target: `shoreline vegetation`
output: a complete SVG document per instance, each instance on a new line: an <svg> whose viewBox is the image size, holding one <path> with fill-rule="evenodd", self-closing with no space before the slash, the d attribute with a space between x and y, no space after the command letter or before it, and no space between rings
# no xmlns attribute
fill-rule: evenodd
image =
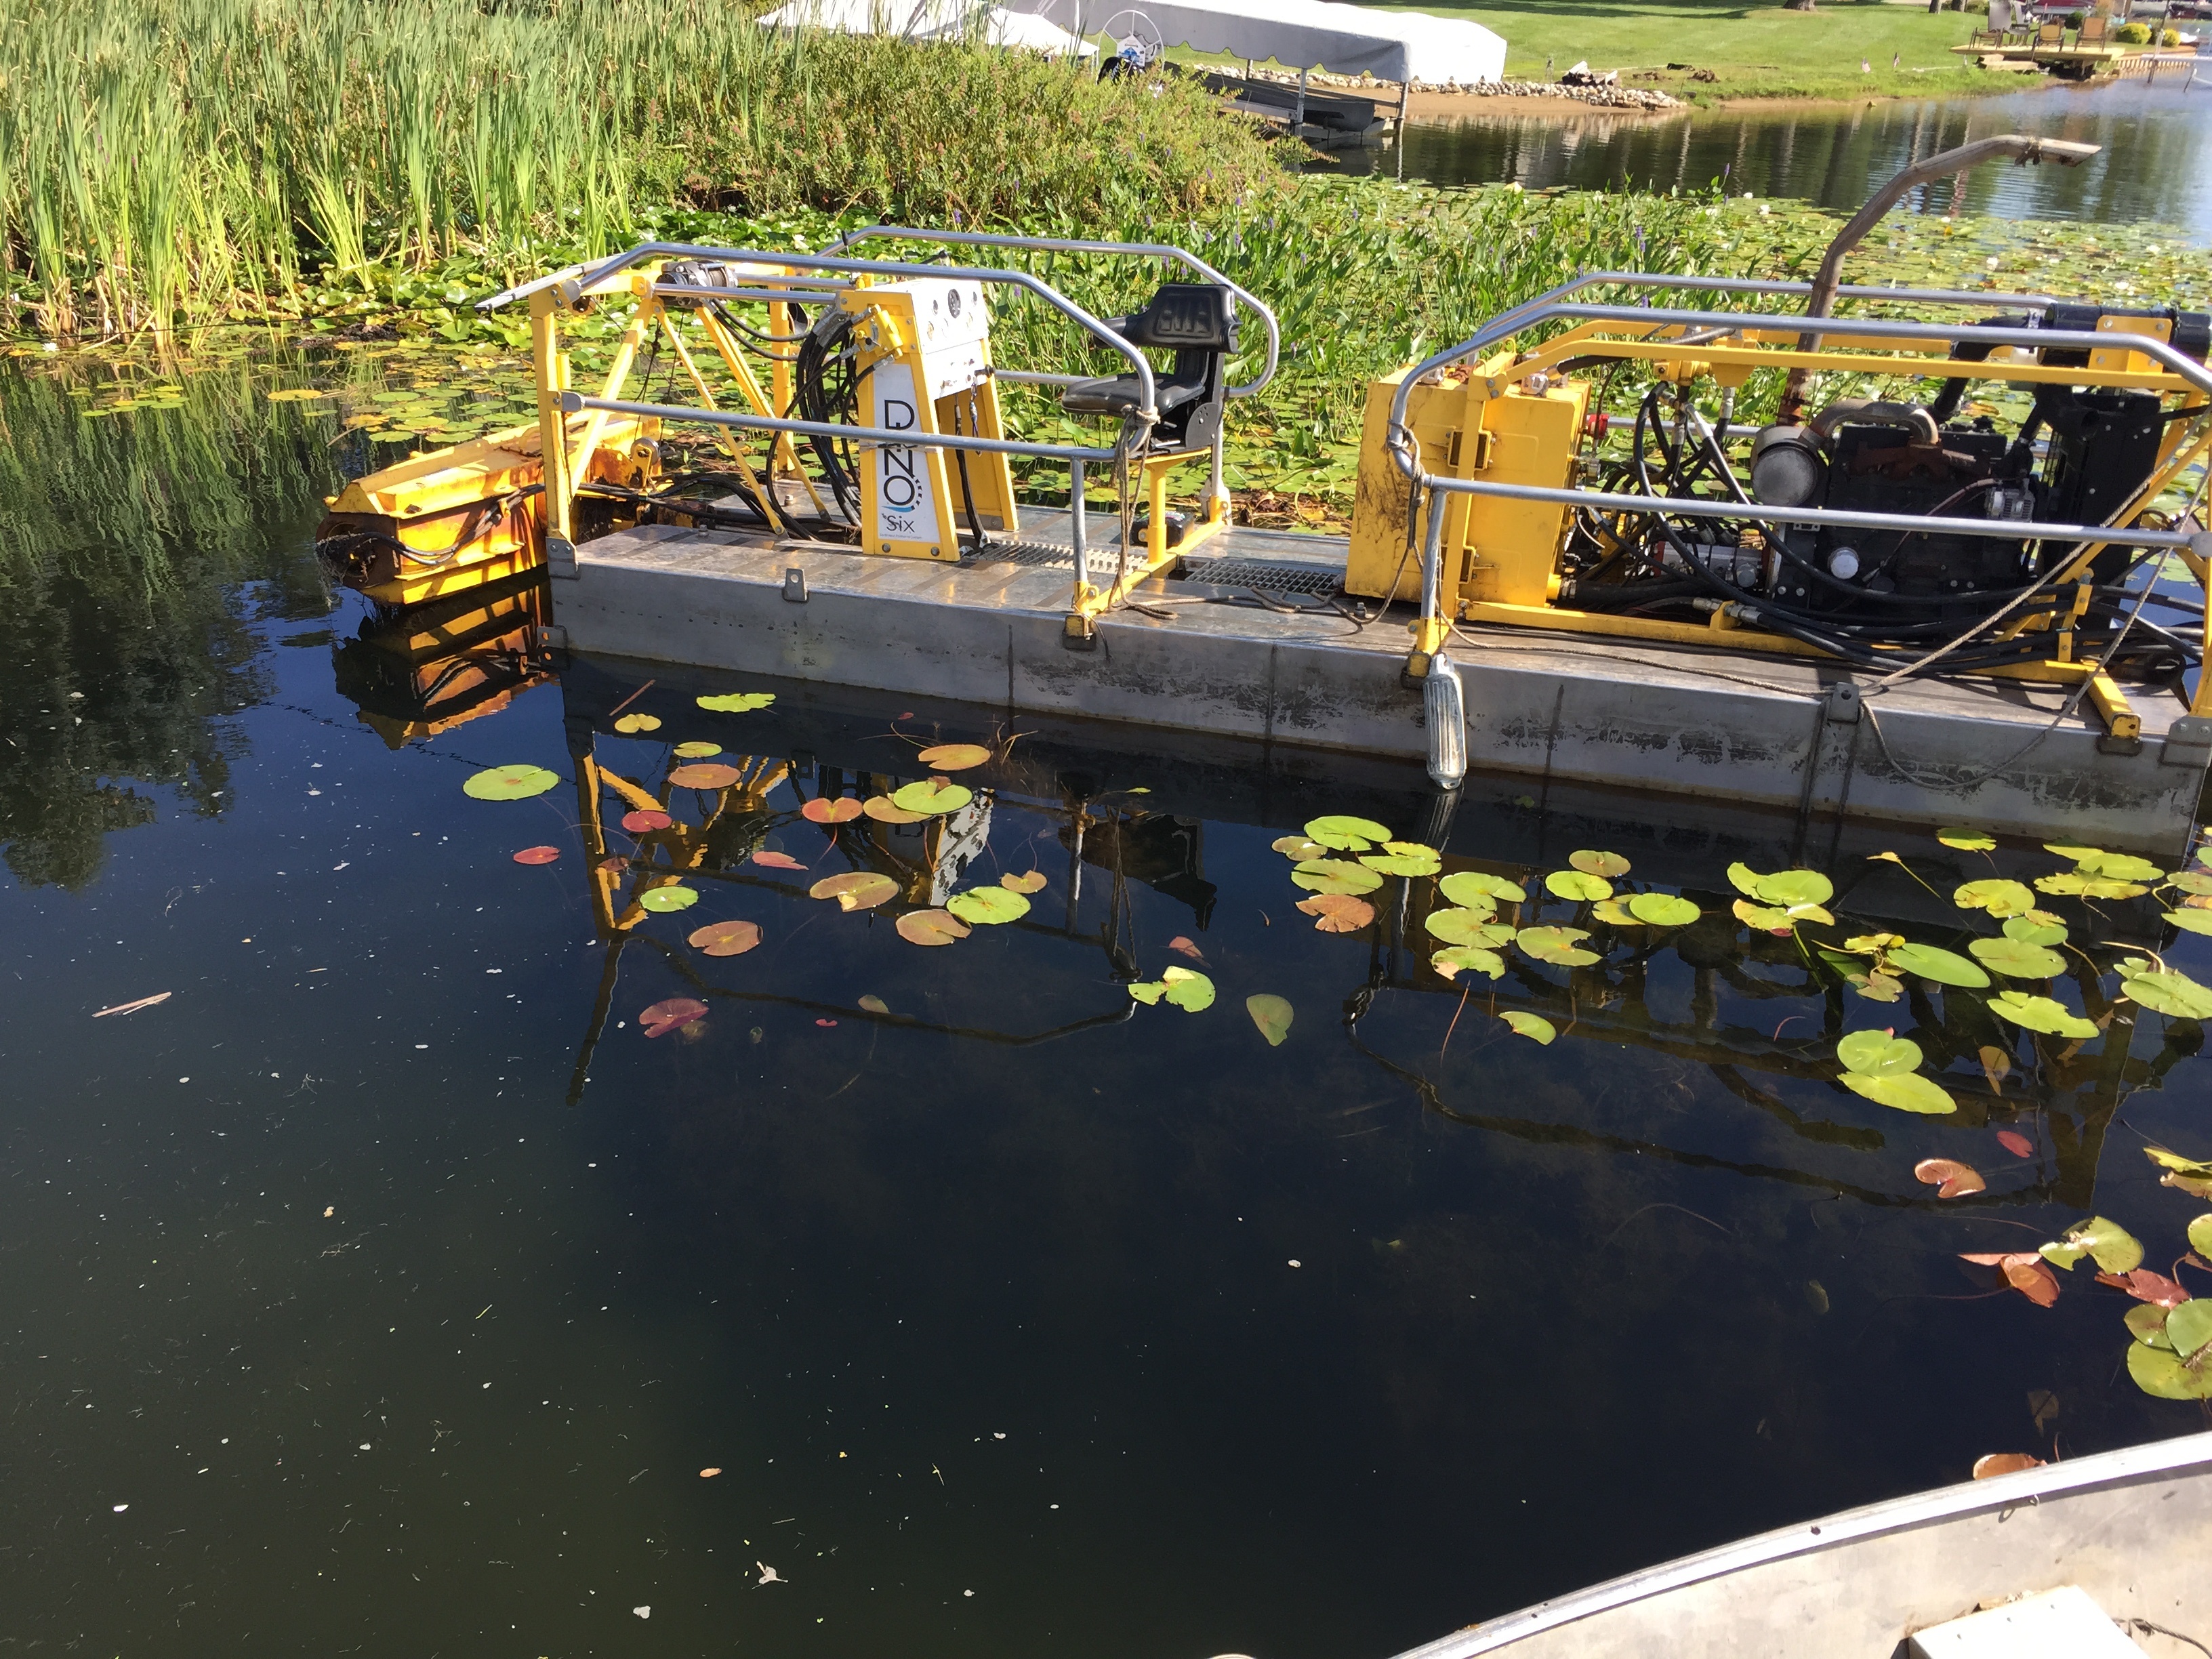
<svg viewBox="0 0 2212 1659"><path fill-rule="evenodd" d="M87 12L46 0L0 0L0 334L9 356L53 361L89 416L173 407L191 364L299 346L319 368L285 383L363 441L435 447L522 420L530 404L526 319L471 308L497 288L647 239L817 249L843 228L878 220L1185 245L1268 301L1282 319L1283 366L1265 397L1232 405L1231 483L1309 521L1338 522L1349 503L1365 384L1468 332L1509 305L1589 269L1790 277L1808 270L1839 219L1800 204L1705 193L1461 191L1297 173L1281 146L1174 76L1109 80L1018 52L763 31L731 0L368 0L343 16L302 0L118 0ZM2177 232L1962 220L1901 210L1852 262L1852 280L2138 295L2202 306L2208 281ZM1127 308L1152 274L1125 261L1052 256L1030 268L1102 315ZM994 319L997 355L1010 367L1069 367L1077 343L1041 308L1016 301ZM580 376L593 373L623 319L610 313L574 328ZM1027 432L1070 436L1079 428L1046 402L1018 398L1010 414ZM404 398L372 386L374 365L412 384Z"/></svg>

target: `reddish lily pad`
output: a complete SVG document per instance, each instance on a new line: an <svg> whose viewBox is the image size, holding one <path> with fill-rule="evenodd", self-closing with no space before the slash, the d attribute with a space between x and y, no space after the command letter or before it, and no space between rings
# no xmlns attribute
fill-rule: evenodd
<svg viewBox="0 0 2212 1659"><path fill-rule="evenodd" d="M971 931L967 924L944 909L933 908L908 912L897 917L895 926L901 937L910 943L928 946L947 945L968 936Z"/></svg>
<svg viewBox="0 0 2212 1659"><path fill-rule="evenodd" d="M761 849L751 854L750 861L756 865L771 868L803 870L808 867L799 860L781 851L771 849Z"/></svg>
<svg viewBox="0 0 2212 1659"><path fill-rule="evenodd" d="M863 805L861 800L850 797L811 799L800 807L801 816L816 823L830 824L848 822L862 816Z"/></svg>
<svg viewBox="0 0 2212 1659"><path fill-rule="evenodd" d="M1375 913L1372 905L1362 898L1346 894L1320 893L1298 902L1296 908L1316 918L1316 931L1336 933L1347 933L1360 931L1372 923Z"/></svg>
<svg viewBox="0 0 2212 1659"><path fill-rule="evenodd" d="M982 745L969 744L950 744L938 745L921 751L916 757L921 763L939 771L949 772L971 769L986 763L993 758L993 750Z"/></svg>
<svg viewBox="0 0 2212 1659"><path fill-rule="evenodd" d="M1937 1187L1939 1198L1953 1198L1986 1189L1986 1183L1981 1175L1965 1164L1951 1159L1931 1158L1920 1161L1914 1168L1915 1177L1922 1182Z"/></svg>
<svg viewBox="0 0 2212 1659"><path fill-rule="evenodd" d="M521 865L531 866L546 865L556 861L561 855L559 848L550 845L540 845L520 849L513 854L513 861Z"/></svg>
<svg viewBox="0 0 2212 1659"><path fill-rule="evenodd" d="M1026 872L1006 872L1000 877L1000 884L1012 891L1023 894L1030 894L1042 890L1048 884L1048 878L1042 872L1033 870Z"/></svg>
<svg viewBox="0 0 2212 1659"><path fill-rule="evenodd" d="M668 775L668 783L672 787L716 790L728 787L738 782L743 775L738 769L719 763L698 763L687 764L672 769Z"/></svg>
<svg viewBox="0 0 2212 1659"><path fill-rule="evenodd" d="M760 943L761 931L757 924L749 921L738 920L710 924L696 930L688 937L688 943L708 957L725 957L743 954L755 948Z"/></svg>
<svg viewBox="0 0 2212 1659"><path fill-rule="evenodd" d="M890 796L877 796L862 802L862 811L871 819L893 825L902 825L922 822L931 815L924 812L909 811L901 806Z"/></svg>
<svg viewBox="0 0 2212 1659"><path fill-rule="evenodd" d="M654 1004L641 1012L639 1019L647 1037L656 1037L690 1024L704 1017L708 1012L707 1005L694 999L675 998Z"/></svg>
<svg viewBox="0 0 2212 1659"><path fill-rule="evenodd" d="M1961 1259L1972 1263L1996 1268L2007 1284L2040 1306L2051 1307L2058 1298L2061 1290L2057 1278L2035 1252L2013 1252L2009 1253L1961 1253Z"/></svg>
<svg viewBox="0 0 2212 1659"><path fill-rule="evenodd" d="M874 908L898 896L899 885L891 877L873 872L853 872L828 877L812 884L809 896L817 899L835 899L842 910L848 912Z"/></svg>
<svg viewBox="0 0 2212 1659"><path fill-rule="evenodd" d="M670 828L674 821L667 812L653 809L641 809L626 813L620 821L622 829L635 836Z"/></svg>

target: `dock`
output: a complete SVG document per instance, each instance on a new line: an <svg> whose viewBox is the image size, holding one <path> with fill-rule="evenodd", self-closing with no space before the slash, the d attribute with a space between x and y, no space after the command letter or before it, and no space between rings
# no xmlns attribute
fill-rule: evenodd
<svg viewBox="0 0 2212 1659"><path fill-rule="evenodd" d="M1099 623L1095 650L1070 650L1063 636L1073 563L1068 512L1024 508L1019 536L954 563L876 556L758 533L648 525L588 540L551 566L555 640L574 651L948 701L1002 714L1114 724L1226 742L1265 766L1283 754L1419 766L1428 750L1421 690L1402 678L1412 607L1362 605L1340 595L1345 538L1238 527L1222 534ZM2063 689L1984 678L1909 680L1887 687L1841 665L1462 623L1448 650L1463 680L1469 765L1534 797L1556 786L1650 792L1817 820L1974 825L1991 831L2179 857L2192 829L2212 750L2212 722L2153 692L2141 694L2139 736L2115 739L2086 704L2068 712ZM1094 570L1113 568L1116 526L1097 512L1085 520Z"/></svg>

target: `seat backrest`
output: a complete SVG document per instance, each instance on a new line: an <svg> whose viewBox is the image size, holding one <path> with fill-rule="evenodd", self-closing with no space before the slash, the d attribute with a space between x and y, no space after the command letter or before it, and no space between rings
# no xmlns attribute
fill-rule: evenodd
<svg viewBox="0 0 2212 1659"><path fill-rule="evenodd" d="M2037 37L2039 44L2056 45L2063 41L2063 24L2058 21L2045 21L2039 28Z"/></svg>
<svg viewBox="0 0 2212 1659"><path fill-rule="evenodd" d="M2091 15L2084 18L2077 35L2077 43L2086 44L2102 40L2106 33L2108 21L2102 15Z"/></svg>
<svg viewBox="0 0 2212 1659"><path fill-rule="evenodd" d="M1227 288L1218 283L1164 283L1144 309L1118 321L1117 331L1133 344L1147 349L1228 352L1236 350L1237 333L1233 296Z"/></svg>

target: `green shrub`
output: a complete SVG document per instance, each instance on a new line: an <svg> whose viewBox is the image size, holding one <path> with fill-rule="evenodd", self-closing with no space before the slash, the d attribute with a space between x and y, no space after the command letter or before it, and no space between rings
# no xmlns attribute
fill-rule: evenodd
<svg viewBox="0 0 2212 1659"><path fill-rule="evenodd" d="M2122 26L2114 32L2113 39L2118 43L2128 45L2145 45L2151 40L2152 31L2148 25L2137 22L2130 22Z"/></svg>

